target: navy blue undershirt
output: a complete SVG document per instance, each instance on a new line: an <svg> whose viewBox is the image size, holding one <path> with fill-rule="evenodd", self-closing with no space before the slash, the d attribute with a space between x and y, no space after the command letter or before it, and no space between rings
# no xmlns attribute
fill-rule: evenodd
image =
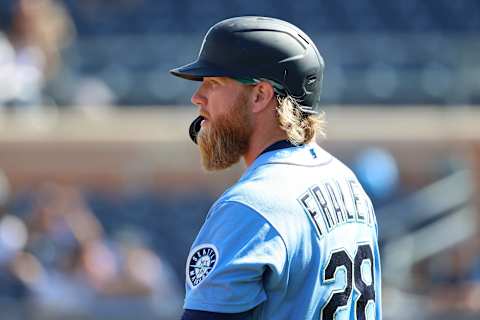
<svg viewBox="0 0 480 320"><path fill-rule="evenodd" d="M181 320L251 320L253 317L253 309L245 312L232 314L226 313L219 313L202 311L196 310L192 310L186 309L183 314Z"/></svg>
<svg viewBox="0 0 480 320"><path fill-rule="evenodd" d="M272 151L286 148L295 147L297 146L287 140L282 140L274 143L261 152L257 158L263 154Z"/></svg>

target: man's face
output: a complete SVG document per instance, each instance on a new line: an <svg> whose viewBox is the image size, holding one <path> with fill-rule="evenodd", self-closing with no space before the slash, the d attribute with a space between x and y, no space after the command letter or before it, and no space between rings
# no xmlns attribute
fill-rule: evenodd
<svg viewBox="0 0 480 320"><path fill-rule="evenodd" d="M201 129L197 137L197 141L199 146L203 165L205 169L210 171L226 169L239 161L242 156L247 152L252 131L252 118L249 106L248 96L249 92L247 88L234 80L228 78L210 77L204 79L202 84L192 97L192 102L199 107L199 112L205 119L201 125Z"/></svg>

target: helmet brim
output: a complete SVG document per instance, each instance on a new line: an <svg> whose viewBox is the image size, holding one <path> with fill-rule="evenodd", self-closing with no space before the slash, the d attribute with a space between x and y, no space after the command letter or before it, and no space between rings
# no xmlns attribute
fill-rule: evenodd
<svg viewBox="0 0 480 320"><path fill-rule="evenodd" d="M196 60L196 61L180 67L170 70L170 73L175 76L185 79L195 81L202 81L204 77L222 77L231 76L230 71L230 73L218 67L200 60Z"/></svg>

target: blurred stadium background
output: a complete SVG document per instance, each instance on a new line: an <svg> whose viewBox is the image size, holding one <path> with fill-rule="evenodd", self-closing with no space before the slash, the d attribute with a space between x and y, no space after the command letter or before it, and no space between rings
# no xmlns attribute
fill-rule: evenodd
<svg viewBox="0 0 480 320"><path fill-rule="evenodd" d="M168 69L193 59L210 24L235 15L268 15L292 21L312 36L327 62L322 99L329 123L328 138L319 143L354 169L374 201L379 222L383 257L384 319L478 319L480 315L480 243L479 239L480 121L480 2L475 0L355 0L256 1L186 0L0 0L0 319L177 319L181 311L184 265L189 247L208 209L217 196L242 173L242 165L220 174L205 174L200 168L197 150L187 137L187 127L197 112L188 101L197 84L170 77Z"/></svg>

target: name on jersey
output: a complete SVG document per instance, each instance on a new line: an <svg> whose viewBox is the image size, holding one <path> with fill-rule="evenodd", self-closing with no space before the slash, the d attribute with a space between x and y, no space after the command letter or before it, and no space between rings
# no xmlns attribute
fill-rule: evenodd
<svg viewBox="0 0 480 320"><path fill-rule="evenodd" d="M341 183L338 181L331 181L312 186L297 199L306 211L307 210L313 219L321 236L329 232L339 226L348 223L362 223L370 225L374 225L374 211L370 200L363 190L358 181L354 180L346 180Z"/></svg>

